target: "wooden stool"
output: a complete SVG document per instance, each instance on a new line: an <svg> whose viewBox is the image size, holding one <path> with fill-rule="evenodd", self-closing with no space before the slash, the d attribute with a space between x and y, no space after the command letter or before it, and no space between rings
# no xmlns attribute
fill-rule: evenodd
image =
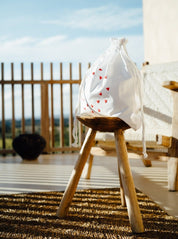
<svg viewBox="0 0 178 239"><path fill-rule="evenodd" d="M62 217L66 217L68 210L73 198L75 192L85 164L90 153L91 148L97 131L108 132L114 132L118 162L118 168L120 183L122 206L126 202L128 213L129 218L131 226L133 232L138 233L144 232L144 229L142 219L139 208L136 195L135 188L131 172L128 159L127 150L124 138L123 131L130 128L125 122L120 119L116 117L78 117L78 120L87 126L90 127L80 151L79 156L70 178L62 199L59 208L57 212L57 216Z"/></svg>

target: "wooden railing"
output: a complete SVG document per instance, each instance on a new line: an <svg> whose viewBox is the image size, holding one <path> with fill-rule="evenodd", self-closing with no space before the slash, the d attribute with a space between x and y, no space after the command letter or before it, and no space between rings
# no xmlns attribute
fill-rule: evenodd
<svg viewBox="0 0 178 239"><path fill-rule="evenodd" d="M44 64L40 63L40 79L34 79L34 64L30 63L30 79L26 79L24 76L24 63L20 63L20 79L15 79L14 74L14 63L11 63L10 68L10 79L6 79L5 74L4 63L1 63L0 95L1 105L0 120L1 124L0 133L0 154L14 153L13 152L12 146L7 145L7 135L12 144L13 139L21 133L33 133L37 132L46 139L46 145L45 152L49 153L58 151L63 152L69 151L72 152L78 150L81 145L84 132L83 126L79 123L79 147L72 147L73 139L72 133L73 129L74 111L75 104L73 102L73 94L74 92L73 87L76 86L75 91L78 91L82 76L82 67L80 62L78 65L78 78L73 80L72 73L73 64L69 62L69 79L63 79L63 64L59 62L59 78L54 80L53 73L53 63L50 63L50 74L49 79L44 78ZM6 100L6 95L7 91L5 87L10 85L10 89L11 101L11 105L8 110L11 110L11 121L10 138L7 132L7 119L5 114ZM35 86L38 86L40 90L40 105L41 111L40 124L37 129L35 114L35 105L37 104L35 94ZM30 108L26 108L25 104L27 96L25 90L26 85L30 86L29 95L30 93ZM27 130L25 112L31 111L31 128ZM20 105L16 105L17 98L15 88L16 86L20 86L21 103ZM18 131L16 126L17 118L16 116L17 108L21 113L20 121L21 125ZM59 88L58 103L54 96L54 88L58 86ZM67 104L68 114L66 121L68 121L67 125L65 125L64 109ZM59 108L58 116L54 116L54 109L57 102L59 105L58 110ZM69 93L67 94L68 100L64 100L65 97L64 88L67 84ZM58 136L58 143L56 140L55 131ZM68 143L65 143L66 136L68 139ZM56 127L56 120L58 121L58 125Z"/></svg>

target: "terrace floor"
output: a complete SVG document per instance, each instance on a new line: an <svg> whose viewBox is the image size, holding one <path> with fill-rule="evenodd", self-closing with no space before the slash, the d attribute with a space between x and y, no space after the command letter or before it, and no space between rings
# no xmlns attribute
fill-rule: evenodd
<svg viewBox="0 0 178 239"><path fill-rule="evenodd" d="M65 189L76 160L77 158L77 154L53 154L49 155L42 155L35 161L24 161L18 156L12 156L0 157L0 194L9 193L16 193L40 191L60 191ZM169 192L167 188L167 162L155 160L152 161L152 167L146 168L140 159L133 154L129 154L129 158L134 181L136 188L140 190L148 196L170 215L178 217L178 209L177 205L178 199L178 192ZM114 157L95 157L90 181L82 178L81 177L78 188L92 188L119 187L119 182L117 168L117 159Z"/></svg>

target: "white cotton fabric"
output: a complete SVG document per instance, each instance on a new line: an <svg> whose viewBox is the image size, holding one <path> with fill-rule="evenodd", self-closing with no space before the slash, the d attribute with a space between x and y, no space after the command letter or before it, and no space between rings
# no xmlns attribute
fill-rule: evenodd
<svg viewBox="0 0 178 239"><path fill-rule="evenodd" d="M136 130L139 129L142 123L142 116L141 109L142 105L141 98L141 78L140 73L136 66L129 57L126 50L126 39L112 39L110 47L106 50L104 54L100 56L88 70L81 84L79 99L79 102L77 110L77 115L96 116L118 117L124 121L132 128Z"/></svg>
<svg viewBox="0 0 178 239"><path fill-rule="evenodd" d="M132 129L137 130L142 126L143 157L147 159L146 149L145 138L144 131L145 133L144 124L144 119L142 99L142 80L140 72L132 61L129 57L127 53L126 46L127 41L125 38L119 39L114 37L111 41L110 47L106 50L104 54L99 57L98 58L87 71L85 76L81 83L79 95L78 105L76 109L76 116L101 117L117 117L121 119L129 125ZM77 131L75 123L74 132L74 137L75 141L73 145L77 145Z"/></svg>

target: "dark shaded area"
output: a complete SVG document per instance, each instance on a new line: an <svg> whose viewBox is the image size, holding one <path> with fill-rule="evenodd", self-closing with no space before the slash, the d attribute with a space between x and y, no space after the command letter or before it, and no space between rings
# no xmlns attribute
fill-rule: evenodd
<svg viewBox="0 0 178 239"><path fill-rule="evenodd" d="M43 151L46 145L46 140L41 136L37 134L21 134L14 139L12 144L13 146L13 148L17 154L18 154L24 159L32 160L37 159L37 158Z"/></svg>

